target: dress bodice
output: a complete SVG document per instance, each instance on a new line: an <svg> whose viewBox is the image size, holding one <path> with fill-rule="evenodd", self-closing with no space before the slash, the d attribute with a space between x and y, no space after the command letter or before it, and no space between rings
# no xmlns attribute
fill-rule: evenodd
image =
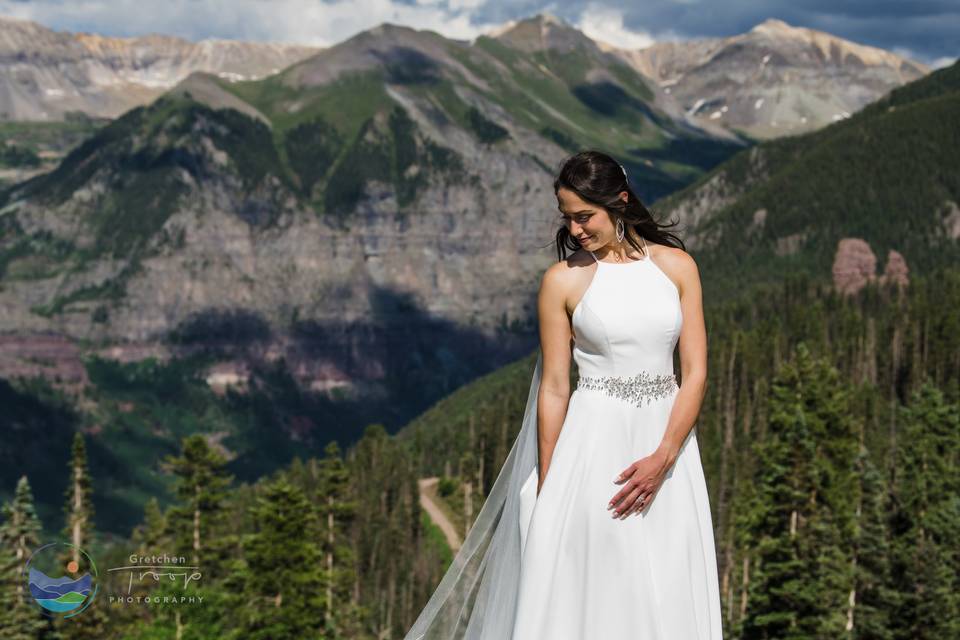
<svg viewBox="0 0 960 640"><path fill-rule="evenodd" d="M593 277L573 312L571 318L575 344L573 354L580 376L631 376L642 370L659 374L674 374L673 353L679 337L683 321L678 290L672 281L650 257L644 240L644 258L621 264L602 262L590 251L596 263Z"/></svg>

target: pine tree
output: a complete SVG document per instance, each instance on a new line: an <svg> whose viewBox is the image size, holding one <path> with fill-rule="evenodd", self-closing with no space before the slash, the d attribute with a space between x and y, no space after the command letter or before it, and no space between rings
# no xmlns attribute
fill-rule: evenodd
<svg viewBox="0 0 960 640"><path fill-rule="evenodd" d="M82 433L76 432L71 451L70 479L66 493L65 514L66 525L63 535L73 544L69 557L64 559L64 563L72 561L82 565L81 550L89 547L93 535L93 510L91 481L87 461L85 442ZM74 617L58 620L57 625L63 640L103 637L107 618L102 605L95 600L86 610Z"/></svg>
<svg viewBox="0 0 960 640"><path fill-rule="evenodd" d="M151 497L147 502L144 508L144 522L134 530L133 539L139 544L139 548L146 554L152 550L160 548L167 535L167 525L165 516L156 497Z"/></svg>
<svg viewBox="0 0 960 640"><path fill-rule="evenodd" d="M167 464L175 476L175 492L179 503L168 511L168 523L174 538L176 548L190 558L194 565L202 565L205 576L217 577L226 539L217 537L217 527L222 517L227 490L233 479L225 471L226 461L222 455L210 447L203 435L196 434L184 438L180 457L167 457Z"/></svg>
<svg viewBox="0 0 960 640"><path fill-rule="evenodd" d="M70 478L66 495L65 514L66 518L65 537L74 545L72 560L79 564L81 560L79 550L88 545L88 539L92 534L92 520L94 511L91 496L91 484L87 461L85 442L82 434L77 432L74 437L71 453Z"/></svg>
<svg viewBox="0 0 960 640"><path fill-rule="evenodd" d="M856 547L856 585L852 617L853 627L852 638L867 640L892 640L891 616L897 605L898 595L892 587L890 569L889 518L889 503L886 486L880 473L872 461L866 448L861 448L860 463L861 500L858 531L855 539Z"/></svg>
<svg viewBox="0 0 960 640"><path fill-rule="evenodd" d="M18 481L13 499L3 507L3 522L0 526L0 547L2 551L0 573L3 606L7 609L0 618L0 640L34 640L43 636L50 626L49 619L44 617L28 592L22 571L31 554L40 544L39 536L42 527L35 510L33 495L28 479L24 476Z"/></svg>
<svg viewBox="0 0 960 640"><path fill-rule="evenodd" d="M321 636L324 623L325 597L319 527L314 513L303 491L282 477L267 484L252 511L256 531L244 544L244 557L246 561L243 616L244 622L240 637L253 639L282 640Z"/></svg>
<svg viewBox="0 0 960 640"><path fill-rule="evenodd" d="M853 424L850 417L847 389L839 383L839 373L824 361L813 359L804 343L799 344L792 363L784 364L773 384L769 401L767 437L756 446L757 468L755 480L756 493L749 518L749 535L757 561L750 587L748 606L743 625L743 638L790 639L817 637L841 637L846 633L849 595L854 586L853 551L849 542L855 529L856 451Z"/></svg>
<svg viewBox="0 0 960 640"><path fill-rule="evenodd" d="M345 636L350 638L359 622L360 614L352 601L352 590L356 568L354 554L348 536L349 527L357 507L349 495L349 474L336 441L332 441L325 447L325 456L317 466L318 485L315 502L323 538L325 593L325 630L332 637Z"/></svg>
<svg viewBox="0 0 960 640"><path fill-rule="evenodd" d="M939 390L928 382L921 385L911 398L909 405L902 410L901 428L894 482L893 580L901 596L901 605L893 616L894 638L920 640L960 637L960 498L960 470L957 457L960 450L960 412L957 405L947 403Z"/></svg>

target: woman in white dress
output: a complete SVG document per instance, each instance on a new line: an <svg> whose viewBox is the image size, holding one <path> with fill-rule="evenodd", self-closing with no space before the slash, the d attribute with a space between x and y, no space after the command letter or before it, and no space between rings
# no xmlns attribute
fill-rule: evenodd
<svg viewBox="0 0 960 640"><path fill-rule="evenodd" d="M540 349L521 431L466 541L405 639L560 640L722 640L722 626L716 557L709 501L696 436L696 421L705 394L707 346L698 267L673 234L664 232L632 191L622 167L606 153L586 151L567 159L554 184L563 225L556 236L560 261L545 271L538 298ZM682 385L674 378L673 353L679 343ZM572 395L569 382L571 360L576 362L579 378Z"/></svg>

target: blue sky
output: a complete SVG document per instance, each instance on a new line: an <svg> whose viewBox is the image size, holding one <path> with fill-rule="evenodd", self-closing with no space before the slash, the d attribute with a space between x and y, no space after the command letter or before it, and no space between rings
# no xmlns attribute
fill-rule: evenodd
<svg viewBox="0 0 960 640"><path fill-rule="evenodd" d="M644 46L656 41L729 36L744 32L767 18L778 18L792 25L822 30L859 43L888 49L924 63L942 67L960 56L960 0L658 0L589 2L585 1L548 2L525 0L167 0L154 2L139 0L0 0L0 14L34 20L53 29L126 36L163 33L191 39L218 38L285 42L329 46L384 21L433 30L452 38L471 39L505 22L547 11L583 29L588 35L628 48Z"/></svg>

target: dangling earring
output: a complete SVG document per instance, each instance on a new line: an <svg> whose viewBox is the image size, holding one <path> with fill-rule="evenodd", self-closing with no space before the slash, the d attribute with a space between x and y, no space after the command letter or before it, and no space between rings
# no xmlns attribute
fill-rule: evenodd
<svg viewBox="0 0 960 640"><path fill-rule="evenodd" d="M616 226L616 236L619 243L623 243L625 232L624 225L622 219L618 219Z"/></svg>

